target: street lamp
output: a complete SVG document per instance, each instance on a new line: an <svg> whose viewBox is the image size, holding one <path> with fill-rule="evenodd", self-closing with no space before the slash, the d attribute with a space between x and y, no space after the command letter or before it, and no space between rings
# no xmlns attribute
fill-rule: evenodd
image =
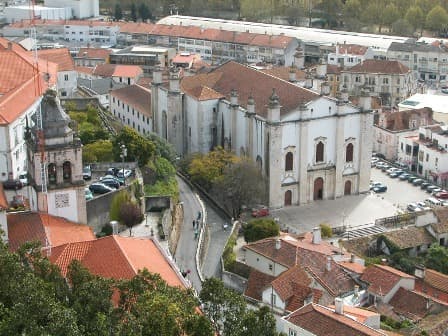
<svg viewBox="0 0 448 336"><path fill-rule="evenodd" d="M122 160L122 173L124 181L124 185L126 185L126 178L124 172L125 168L124 167L124 162L125 158L127 155L127 149L125 145L123 144L119 147L121 148L121 152L120 156Z"/></svg>

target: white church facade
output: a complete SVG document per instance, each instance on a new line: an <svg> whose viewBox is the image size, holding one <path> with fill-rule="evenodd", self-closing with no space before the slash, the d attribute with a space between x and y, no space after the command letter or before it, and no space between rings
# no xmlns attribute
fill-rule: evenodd
<svg viewBox="0 0 448 336"><path fill-rule="evenodd" d="M317 200L330 199L369 191L373 115L370 109L370 97L364 94L360 99L361 108L340 100L316 93L236 62L230 61L208 73L180 78L179 72L172 68L168 85L162 82L161 71L154 71L151 101L154 131L174 145L179 154L183 155L196 152L208 152L216 146L222 146L241 156L247 156L257 163L269 180L269 206L274 209L290 205L301 205Z"/></svg>

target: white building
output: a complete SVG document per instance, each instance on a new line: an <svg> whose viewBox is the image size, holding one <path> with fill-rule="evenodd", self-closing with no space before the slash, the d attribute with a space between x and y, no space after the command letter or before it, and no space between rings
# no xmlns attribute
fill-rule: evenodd
<svg viewBox="0 0 448 336"><path fill-rule="evenodd" d="M47 7L65 8L69 7L72 11L72 17L77 19L81 19L95 17L99 17L99 0L45 0L44 3Z"/></svg>
<svg viewBox="0 0 448 336"><path fill-rule="evenodd" d="M238 155L251 158L269 179L269 205L275 208L296 204L305 204L314 200L329 199L369 191L370 165L373 117L370 111L370 97L361 96L362 108L315 93L236 62L227 62L208 74L184 77L181 82L177 70L170 74L169 86L162 85L162 75L160 71L154 72L152 87L152 112L155 132L174 145L179 154L199 152L204 153L219 145L232 150Z"/></svg>
<svg viewBox="0 0 448 336"><path fill-rule="evenodd" d="M133 85L110 91L110 102L109 104L111 113L123 123L123 125L133 128L134 130L143 135L149 134L152 130L153 122L152 124L151 103L151 91L148 89L138 85Z"/></svg>
<svg viewBox="0 0 448 336"><path fill-rule="evenodd" d="M71 8L63 7L46 7L35 5L34 8L35 17L44 20L68 20L72 18ZM20 6L11 6L5 7L4 12L7 23L12 23L30 19L32 10L30 5L24 5Z"/></svg>
<svg viewBox="0 0 448 336"><path fill-rule="evenodd" d="M335 48L335 52L329 53L327 57L327 63L330 65L337 65L343 68L349 68L354 66L362 62L367 59L373 59L374 55L373 50L369 47L359 45L349 44L343 43L345 44L337 44Z"/></svg>
<svg viewBox="0 0 448 336"><path fill-rule="evenodd" d="M26 171L28 166L26 145L24 137L27 124L31 126L31 116L35 114L42 96L38 92L38 81L43 89L45 84L42 80L40 75L35 73L32 63L26 57L22 48L4 39L0 39L0 137L3 141L0 141L0 180L4 181L8 179L16 179L21 172Z"/></svg>
<svg viewBox="0 0 448 336"><path fill-rule="evenodd" d="M438 122L442 122L448 125L448 95L442 95L428 94L417 93L407 98L398 104L399 110L420 109L426 107L430 107L433 111L433 118Z"/></svg>

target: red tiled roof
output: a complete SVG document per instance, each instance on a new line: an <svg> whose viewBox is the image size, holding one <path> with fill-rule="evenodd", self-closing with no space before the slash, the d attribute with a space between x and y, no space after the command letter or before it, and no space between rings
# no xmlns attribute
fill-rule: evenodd
<svg viewBox="0 0 448 336"><path fill-rule="evenodd" d="M250 95L255 99L255 108L258 114L264 117L267 115L267 106L273 89L275 89L281 106L281 113L285 114L299 107L300 103L306 103L318 98L320 96L313 92L249 67L230 60L209 73L192 76L182 77L181 86L183 91L192 96L196 96L197 92L197 87L205 86L216 91L225 96L230 100L230 94L233 89L237 90L239 97L239 104L245 106Z"/></svg>
<svg viewBox="0 0 448 336"><path fill-rule="evenodd" d="M446 275L431 269L426 269L425 271L425 275L424 279L425 283L426 283L431 286L446 293L448 293L448 275Z"/></svg>
<svg viewBox="0 0 448 336"><path fill-rule="evenodd" d="M393 297L390 299L389 303L397 314L403 315L412 320L417 321L424 317L428 311L427 302L428 304L428 299L425 297L415 292L400 287Z"/></svg>
<svg viewBox="0 0 448 336"><path fill-rule="evenodd" d="M342 266L344 268L352 272L354 272L358 274L362 274L366 268L366 267L356 262L342 261L337 263Z"/></svg>
<svg viewBox="0 0 448 336"><path fill-rule="evenodd" d="M38 58L57 64L58 68L58 71L70 71L74 70L74 63L69 51L67 48L59 48L55 49L47 49L38 51Z"/></svg>
<svg viewBox="0 0 448 336"><path fill-rule="evenodd" d="M116 22L107 21L91 20L34 20L34 24L37 26L42 26L65 25L70 25L91 26L116 26L120 25ZM31 21L27 19L12 23L8 26L12 27L19 28L27 27L31 26Z"/></svg>
<svg viewBox="0 0 448 336"><path fill-rule="evenodd" d="M410 69L399 61L383 60L366 60L346 70L341 71L343 72L358 73L369 73L390 74L405 74L411 71Z"/></svg>
<svg viewBox="0 0 448 336"><path fill-rule="evenodd" d="M3 188L3 184L1 182L0 184L0 210L4 210L8 209L9 205L7 201L5 193Z"/></svg>
<svg viewBox="0 0 448 336"><path fill-rule="evenodd" d="M34 72L32 64L15 52L10 50L0 50L0 95L4 95L11 91L15 89L26 82L30 79L33 78Z"/></svg>
<svg viewBox="0 0 448 336"><path fill-rule="evenodd" d="M112 50L103 48L80 48L80 49L76 57L89 58L94 58L107 60L109 56L112 52Z"/></svg>
<svg viewBox="0 0 448 336"><path fill-rule="evenodd" d="M337 65L328 64L327 67L327 74L340 74L342 69L342 68Z"/></svg>
<svg viewBox="0 0 448 336"><path fill-rule="evenodd" d="M438 220L438 223L432 224L431 223L431 227L435 230L436 233L444 233L448 232L448 208L446 207L437 207L433 209L433 211L436 216Z"/></svg>
<svg viewBox="0 0 448 336"><path fill-rule="evenodd" d="M414 279L414 277L391 267L383 265L374 265L367 267L362 276L361 275L361 280L369 283L368 291L383 296L390 292L391 289L403 278Z"/></svg>
<svg viewBox="0 0 448 336"><path fill-rule="evenodd" d="M259 70L265 73L284 80L289 82L290 77L291 67L279 66L275 66L275 67ZM297 81L306 79L305 78L305 72L299 69L293 69L293 70L295 74L295 78Z"/></svg>
<svg viewBox="0 0 448 336"><path fill-rule="evenodd" d="M94 71L94 68L90 67L82 66L75 66L75 71L77 71L79 73L83 73L87 74L92 75Z"/></svg>
<svg viewBox="0 0 448 336"><path fill-rule="evenodd" d="M26 52L26 48L25 50L20 44L12 42L5 38L1 37L0 38L0 51L2 50L6 50L10 48L11 48L11 50L17 53L22 53Z"/></svg>
<svg viewBox="0 0 448 336"><path fill-rule="evenodd" d="M49 245L52 247L58 246L70 242L75 242L95 239L92 229L88 226L71 222L63 218L50 215L44 213L30 212L23 212L21 213L11 213L7 215L8 228L9 248L13 251L17 250L23 243L36 240L40 241L43 247Z"/></svg>
<svg viewBox="0 0 448 336"><path fill-rule="evenodd" d="M369 48L364 46L353 44L338 44L338 46L337 46L339 54L361 55L364 55L368 49Z"/></svg>
<svg viewBox="0 0 448 336"><path fill-rule="evenodd" d="M135 109L149 117L152 117L151 110L151 92L150 90L139 85L132 85L110 91L111 97L115 97L129 105L134 107Z"/></svg>
<svg viewBox="0 0 448 336"><path fill-rule="evenodd" d="M128 65L106 64L98 64L93 71L93 75L104 77L123 77L134 78L142 74L143 70L139 66L133 65Z"/></svg>
<svg viewBox="0 0 448 336"><path fill-rule="evenodd" d="M150 239L143 239L130 237L108 236L95 240L66 244L52 249L52 253L49 260L59 266L63 275L67 274L69 264L73 260L78 260L93 274L108 278L119 279L129 279L145 268L152 273L157 273L171 286L186 287L183 277L166 257L154 241Z"/></svg>
<svg viewBox="0 0 448 336"><path fill-rule="evenodd" d="M244 294L249 297L259 301L263 300L262 299L262 293L265 287L271 283L275 278L275 277L264 273L254 269L252 269L249 276L246 288Z"/></svg>
<svg viewBox="0 0 448 336"><path fill-rule="evenodd" d="M316 336L330 336L334 335L355 336L375 336L386 335L382 332L371 328L344 315L338 314L328 308L315 304L311 303L297 310L284 318L285 320L306 330L312 333Z"/></svg>

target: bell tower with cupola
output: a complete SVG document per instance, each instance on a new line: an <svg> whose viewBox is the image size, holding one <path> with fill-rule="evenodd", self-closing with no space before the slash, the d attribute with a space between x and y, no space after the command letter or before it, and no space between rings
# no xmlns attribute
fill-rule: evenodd
<svg viewBox="0 0 448 336"><path fill-rule="evenodd" d="M31 208L36 211L47 212L52 215L63 217L71 221L80 223L87 224L85 193L85 184L82 173L82 145L80 139L75 136L75 132L69 127L70 119L61 106L55 92L49 90L44 95L41 104L41 129L37 128L39 115L35 115L33 119L34 127L28 128L26 133L29 163L30 184L33 188L30 197Z"/></svg>

